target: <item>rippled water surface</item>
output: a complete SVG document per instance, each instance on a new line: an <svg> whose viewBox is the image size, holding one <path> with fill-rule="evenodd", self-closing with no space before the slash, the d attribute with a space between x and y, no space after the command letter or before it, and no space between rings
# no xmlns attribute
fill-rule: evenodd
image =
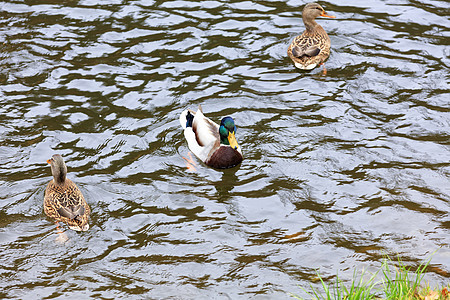
<svg viewBox="0 0 450 300"><path fill-rule="evenodd" d="M289 42L304 29L301 19L302 1L195 1L173 0L160 1L94 0L79 1L28 0L0 2L0 298L56 298L60 297L214 299L284 299L316 282L316 269L330 282L338 272L343 279L351 279L354 269L378 270L385 254L399 257L413 269L438 249L425 276L432 284L447 284L450 277L450 162L450 74L450 2L437 0L349 1L320 2L327 12L338 18L317 20L331 36L332 48L325 76L320 68L307 73L296 70L285 53ZM231 115L238 125L237 138L246 157L240 166L226 171L210 169L197 160L196 171L185 168L189 152L177 117L186 108L196 109L200 103L206 115L218 123L223 116ZM68 243L58 243L54 223L43 213L44 188L52 176L46 161L54 152L63 155L70 171L68 177L77 183L92 208L91 229L83 234L66 229Z"/></svg>

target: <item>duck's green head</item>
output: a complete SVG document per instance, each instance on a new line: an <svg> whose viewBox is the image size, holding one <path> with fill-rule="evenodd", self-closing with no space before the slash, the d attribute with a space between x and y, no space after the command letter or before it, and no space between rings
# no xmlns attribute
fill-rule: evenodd
<svg viewBox="0 0 450 300"><path fill-rule="evenodd" d="M237 150L239 146L236 140L235 135L237 129L234 122L233 118L229 117L226 117L221 120L221 122L219 130L220 136L220 140L221 144L228 145Z"/></svg>

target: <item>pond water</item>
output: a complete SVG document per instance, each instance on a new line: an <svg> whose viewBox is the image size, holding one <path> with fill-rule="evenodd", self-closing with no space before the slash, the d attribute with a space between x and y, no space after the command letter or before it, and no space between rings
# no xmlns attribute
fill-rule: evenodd
<svg viewBox="0 0 450 300"><path fill-rule="evenodd" d="M450 148L450 44L450 2L437 0L349 1L319 2L335 19L318 19L330 36L332 49L325 76L321 67L310 72L297 71L285 53L291 40L304 29L300 14L305 1L293 0L284 1L88 0L26 0L0 2L0 298L56 298L75 297L144 299L287 299L290 292L305 295L299 286L317 285L316 270L330 283L337 273L344 280L351 279L354 270L378 271L385 255L397 256L414 269L435 251L425 277L433 285L449 283L450 273ZM196 171L186 169L189 152L178 118L184 108L196 109L200 103L206 116L219 123L222 116L231 115L237 124L237 139L245 155L241 166L226 170L212 170L196 159ZM89 232L78 233L64 227L68 242L59 244L54 223L43 212L44 189L52 175L46 160L56 153L64 156L69 170L68 177L78 184L92 209Z"/></svg>

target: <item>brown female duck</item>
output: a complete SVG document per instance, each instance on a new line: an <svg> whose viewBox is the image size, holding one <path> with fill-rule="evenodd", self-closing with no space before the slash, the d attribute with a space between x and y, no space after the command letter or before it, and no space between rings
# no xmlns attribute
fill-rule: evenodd
<svg viewBox="0 0 450 300"><path fill-rule="evenodd" d="M201 160L207 165L216 168L222 169L234 167L240 163L243 159L242 152L235 138L236 127L234 121L231 117L224 117L221 121L220 126L204 116L200 105L197 112L190 110L183 111L180 116L180 123L184 130L184 134L190 150Z"/></svg>
<svg viewBox="0 0 450 300"><path fill-rule="evenodd" d="M61 155L55 154L47 161L51 166L53 178L48 184L45 191L44 204L44 211L46 215L58 221L66 223L70 229L78 231L85 231L89 229L88 219L90 213L90 209L78 187L70 179L66 178L67 168Z"/></svg>
<svg viewBox="0 0 450 300"><path fill-rule="evenodd" d="M303 8L302 16L306 29L302 34L294 38L287 51L288 55L292 60L297 68L305 70L310 70L323 63L328 57L330 53L330 41L329 37L325 31L314 19L319 16L331 18L336 18L333 16L327 15L322 7L316 3L309 3Z"/></svg>

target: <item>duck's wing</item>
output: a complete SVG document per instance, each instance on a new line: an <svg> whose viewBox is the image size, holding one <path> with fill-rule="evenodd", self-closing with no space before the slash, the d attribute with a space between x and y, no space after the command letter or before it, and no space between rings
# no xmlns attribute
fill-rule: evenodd
<svg viewBox="0 0 450 300"><path fill-rule="evenodd" d="M295 57L300 58L304 56L310 57L317 56L320 52L321 51L319 47L316 45L311 46L307 47L301 47L297 45L295 45L292 49L292 53Z"/></svg>
<svg viewBox="0 0 450 300"><path fill-rule="evenodd" d="M204 116L200 105L196 113L190 110L184 110L180 116L180 122L184 130L184 134L190 150L200 159L205 162L214 148L220 146L219 125L215 123L208 118Z"/></svg>
<svg viewBox="0 0 450 300"><path fill-rule="evenodd" d="M220 139L219 132L219 126L208 118L204 116L200 106L196 113L193 119L192 128L196 138L197 142L200 146L204 147L213 143Z"/></svg>
<svg viewBox="0 0 450 300"><path fill-rule="evenodd" d="M75 206L61 207L58 209L57 210L60 215L69 219L74 219L80 216L84 215L85 211L85 207L81 205L79 205Z"/></svg>

